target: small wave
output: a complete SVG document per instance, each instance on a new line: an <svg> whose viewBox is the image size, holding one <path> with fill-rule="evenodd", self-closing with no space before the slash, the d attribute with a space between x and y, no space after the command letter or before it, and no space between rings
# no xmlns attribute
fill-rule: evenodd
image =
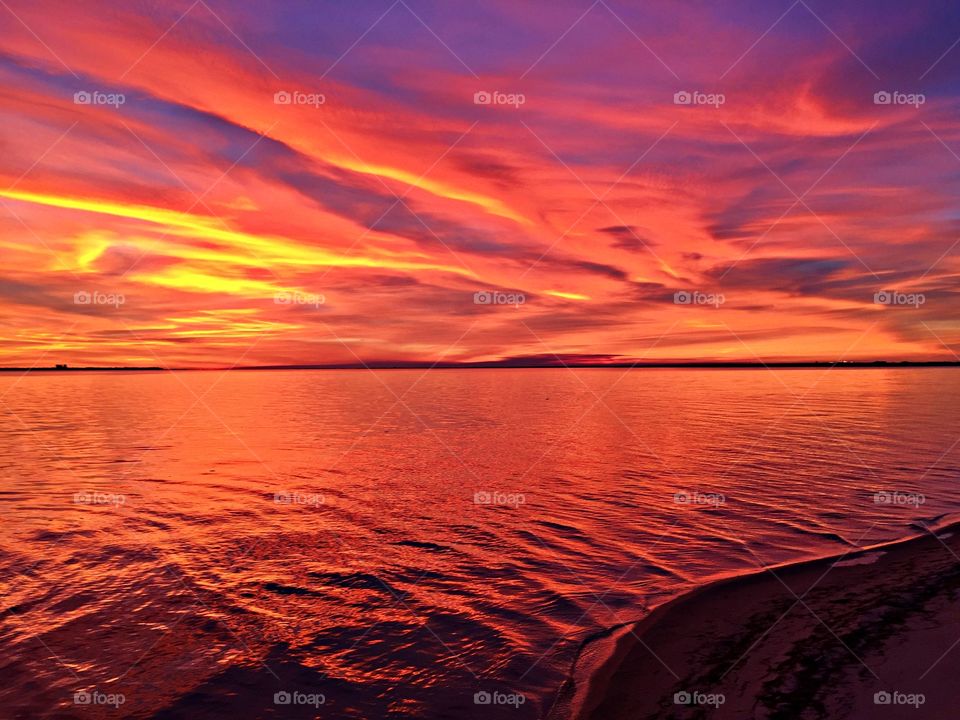
<svg viewBox="0 0 960 720"><path fill-rule="evenodd" d="M911 528L925 533L935 530L939 527L949 524L958 518L957 513L951 512L947 512L924 518L917 519L910 523Z"/></svg>
<svg viewBox="0 0 960 720"><path fill-rule="evenodd" d="M376 575L364 572L343 573L337 572L322 572L313 571L306 573L311 577L318 580L324 585L349 589L366 589L389 593L395 596L399 595L398 591L391 585Z"/></svg>
<svg viewBox="0 0 960 720"><path fill-rule="evenodd" d="M96 535L96 531L92 530L72 530L59 532L53 531L41 531L35 534L31 539L35 541L44 542L60 542L75 537L92 537Z"/></svg>
<svg viewBox="0 0 960 720"><path fill-rule="evenodd" d="M262 585L263 588L271 592L283 595L293 595L306 596L323 597L323 593L301 587L286 585L274 582L267 582Z"/></svg>
<svg viewBox="0 0 960 720"><path fill-rule="evenodd" d="M536 520L535 523L539 525L553 529L571 535L575 535L580 537L584 537L584 532L580 529L572 526L545 520Z"/></svg>
<svg viewBox="0 0 960 720"><path fill-rule="evenodd" d="M395 543L396 545L417 548L439 553L445 553L452 552L452 548L434 543L424 541L406 540L402 540Z"/></svg>

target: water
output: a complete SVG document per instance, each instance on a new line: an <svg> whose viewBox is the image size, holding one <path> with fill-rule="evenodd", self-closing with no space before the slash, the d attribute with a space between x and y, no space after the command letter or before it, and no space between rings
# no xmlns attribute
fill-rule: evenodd
<svg viewBox="0 0 960 720"><path fill-rule="evenodd" d="M547 708L582 639L598 629L642 617L651 604L715 577L903 536L959 507L960 370L930 369L850 370L596 370L274 371L0 376L0 466L3 527L0 537L0 702L4 717L259 718L536 718ZM497 691L499 702L523 693L523 705L476 705L474 693ZM275 704L275 694L287 692L297 704Z"/></svg>

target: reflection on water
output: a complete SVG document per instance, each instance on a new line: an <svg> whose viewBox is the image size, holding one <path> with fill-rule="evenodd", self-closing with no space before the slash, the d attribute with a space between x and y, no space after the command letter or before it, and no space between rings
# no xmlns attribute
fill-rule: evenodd
<svg viewBox="0 0 960 720"><path fill-rule="evenodd" d="M905 535L913 522L933 520L957 507L960 372L949 369L818 370L492 370L265 372L146 374L59 374L1 377L0 484L3 522L0 545L2 704L5 716L200 718L538 717L563 679L578 642L599 628L637 618L662 598L718 575Z"/></svg>

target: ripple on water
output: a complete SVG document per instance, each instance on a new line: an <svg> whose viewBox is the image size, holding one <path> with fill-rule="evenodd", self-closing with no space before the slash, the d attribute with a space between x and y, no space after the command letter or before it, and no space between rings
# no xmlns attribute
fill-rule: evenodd
<svg viewBox="0 0 960 720"><path fill-rule="evenodd" d="M32 378L14 387L0 376L0 395L28 426L0 431L0 511L0 576L7 600L0 616L0 655L6 659L0 701L24 718L67 712L78 684L127 691L126 716L143 718L228 717L460 718L474 714L473 693L482 688L523 692L530 699L510 720L535 719L561 681L582 638L613 624L636 619L665 597L719 575L755 570L759 564L845 550L933 527L960 502L960 448L950 448L960 431L960 373L931 369L777 373L734 371L440 371L428 373L282 372L227 373L211 388L205 374ZM324 693L324 709L274 706L274 692L298 690ZM872 500L878 490L923 493L924 504L883 508ZM724 495L720 508L676 503L678 490ZM76 492L124 494L122 506L75 504ZM475 505L478 491L525 496L516 506ZM223 424L187 412L196 400L184 385L199 393ZM283 493L316 498L312 504L277 502ZM405 411L380 380L404 395Z"/></svg>

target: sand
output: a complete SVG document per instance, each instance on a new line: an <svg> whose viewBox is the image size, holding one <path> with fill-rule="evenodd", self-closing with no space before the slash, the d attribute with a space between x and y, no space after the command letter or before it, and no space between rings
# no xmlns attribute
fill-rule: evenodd
<svg viewBox="0 0 960 720"><path fill-rule="evenodd" d="M779 719L960 718L960 523L925 531L909 539L833 557L780 566L710 584L663 604L639 623L618 628L583 654L548 717L552 720L608 720L654 718L774 718Z"/></svg>

